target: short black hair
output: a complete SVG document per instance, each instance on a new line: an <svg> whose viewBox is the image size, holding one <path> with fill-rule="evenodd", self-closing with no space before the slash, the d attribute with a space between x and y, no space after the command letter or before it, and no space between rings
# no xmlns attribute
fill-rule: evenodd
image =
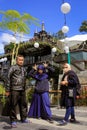
<svg viewBox="0 0 87 130"><path fill-rule="evenodd" d="M20 54L18 54L16 58L17 59L19 57L23 57L24 59L24 56Z"/></svg>

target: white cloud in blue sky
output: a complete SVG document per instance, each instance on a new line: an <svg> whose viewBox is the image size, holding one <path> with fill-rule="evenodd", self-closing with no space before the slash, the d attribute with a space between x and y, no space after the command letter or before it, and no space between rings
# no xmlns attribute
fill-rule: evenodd
<svg viewBox="0 0 87 130"><path fill-rule="evenodd" d="M6 33L2 33L0 36L0 54L3 54L4 52L4 45L7 45L12 41L16 40L16 43L19 43L21 41L27 41L31 38L28 36L24 36L26 35L20 37L22 38L20 38L18 33L16 39L15 39L13 35Z"/></svg>

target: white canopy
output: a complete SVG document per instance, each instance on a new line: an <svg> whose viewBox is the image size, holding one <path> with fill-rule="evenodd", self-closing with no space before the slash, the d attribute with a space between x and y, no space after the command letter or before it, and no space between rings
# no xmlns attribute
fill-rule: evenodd
<svg viewBox="0 0 87 130"><path fill-rule="evenodd" d="M86 41L87 39L87 34L82 34L84 35L76 35L69 38L66 38L60 41L65 43L69 46L73 46L77 44L81 44L81 43Z"/></svg>

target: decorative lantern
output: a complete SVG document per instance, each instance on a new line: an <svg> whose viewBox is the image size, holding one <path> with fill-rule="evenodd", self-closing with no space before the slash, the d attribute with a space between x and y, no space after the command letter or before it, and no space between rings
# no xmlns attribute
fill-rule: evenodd
<svg viewBox="0 0 87 130"><path fill-rule="evenodd" d="M54 53L58 50L54 47L52 49L53 54Z"/></svg>
<svg viewBox="0 0 87 130"><path fill-rule="evenodd" d="M39 43L37 42L35 42L34 45L35 48L38 48L39 47Z"/></svg>
<svg viewBox="0 0 87 130"><path fill-rule="evenodd" d="M67 26L63 26L62 28L62 32L65 33L67 33L69 31L69 27Z"/></svg>
<svg viewBox="0 0 87 130"><path fill-rule="evenodd" d="M65 46L64 49L67 55L69 52L69 47L67 46Z"/></svg>
<svg viewBox="0 0 87 130"><path fill-rule="evenodd" d="M67 14L69 11L70 13L71 7L69 3L63 3L61 6L61 12L65 14Z"/></svg>

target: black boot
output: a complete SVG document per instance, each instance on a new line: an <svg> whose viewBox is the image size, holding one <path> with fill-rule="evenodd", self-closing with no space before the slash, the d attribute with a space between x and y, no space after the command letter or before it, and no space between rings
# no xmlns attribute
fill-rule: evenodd
<svg viewBox="0 0 87 130"><path fill-rule="evenodd" d="M71 117L70 122L74 123L75 121L76 123L75 115L71 114Z"/></svg>

